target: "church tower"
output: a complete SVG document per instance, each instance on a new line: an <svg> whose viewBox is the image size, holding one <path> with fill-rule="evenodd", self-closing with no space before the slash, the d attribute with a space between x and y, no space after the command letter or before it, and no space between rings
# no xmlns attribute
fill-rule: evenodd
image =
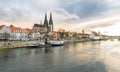
<svg viewBox="0 0 120 72"><path fill-rule="evenodd" d="M47 14L45 13L44 25L47 26L48 26Z"/></svg>
<svg viewBox="0 0 120 72"><path fill-rule="evenodd" d="M45 12L45 16L44 23L45 27L47 27L47 32L49 30L47 17L47 14Z"/></svg>
<svg viewBox="0 0 120 72"><path fill-rule="evenodd" d="M52 13L50 13L49 25L49 30L51 33L54 29L53 28L53 24Z"/></svg>

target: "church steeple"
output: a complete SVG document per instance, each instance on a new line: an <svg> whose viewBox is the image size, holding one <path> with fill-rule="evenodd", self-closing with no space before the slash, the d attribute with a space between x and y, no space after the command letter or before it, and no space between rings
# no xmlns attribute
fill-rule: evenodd
<svg viewBox="0 0 120 72"><path fill-rule="evenodd" d="M52 14L50 13L49 25L53 25Z"/></svg>
<svg viewBox="0 0 120 72"><path fill-rule="evenodd" d="M45 12L45 16L44 25L47 26L48 26L47 14Z"/></svg>
<svg viewBox="0 0 120 72"><path fill-rule="evenodd" d="M49 29L51 33L54 29L53 28L53 24L52 13L50 11L50 15L49 24Z"/></svg>

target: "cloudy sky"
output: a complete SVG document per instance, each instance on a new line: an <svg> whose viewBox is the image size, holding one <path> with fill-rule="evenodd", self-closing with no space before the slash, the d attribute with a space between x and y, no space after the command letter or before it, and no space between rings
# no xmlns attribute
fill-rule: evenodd
<svg viewBox="0 0 120 72"><path fill-rule="evenodd" d="M13 25L26 28L27 27L32 28L32 27L34 23L39 23L44 20L44 16L46 12L49 20L49 13L52 12L55 28L56 32L59 28L63 28L66 30L81 32L82 28L83 30L84 28L85 32L89 32L93 30L95 31L99 31L104 34L115 35L120 35L120 0L83 0L0 0L0 25L6 24L4 25L9 25L13 24Z"/></svg>

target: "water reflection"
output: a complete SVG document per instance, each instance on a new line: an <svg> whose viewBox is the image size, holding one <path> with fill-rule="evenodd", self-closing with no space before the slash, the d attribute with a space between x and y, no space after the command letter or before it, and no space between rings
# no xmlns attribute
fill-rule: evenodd
<svg viewBox="0 0 120 72"><path fill-rule="evenodd" d="M99 61L98 61L94 63L85 64L78 66L73 67L68 69L67 72L107 72L105 65L105 64Z"/></svg>
<svg viewBox="0 0 120 72"><path fill-rule="evenodd" d="M45 53L53 52L51 50L51 48L45 48Z"/></svg>
<svg viewBox="0 0 120 72"><path fill-rule="evenodd" d="M9 60L7 59L16 58L16 57L21 55L18 53L22 51L17 52L13 49L14 50L10 49L4 49L6 50L1 50L0 53L0 59ZM22 52L22 54L23 54L23 53Z"/></svg>
<svg viewBox="0 0 120 72"><path fill-rule="evenodd" d="M18 49L12 49L0 50L0 72L120 72L119 65L120 67L120 43L116 41L115 42L107 41L95 41L93 42L73 43L68 44L64 46L53 47L49 48L44 48L28 49L24 48Z"/></svg>

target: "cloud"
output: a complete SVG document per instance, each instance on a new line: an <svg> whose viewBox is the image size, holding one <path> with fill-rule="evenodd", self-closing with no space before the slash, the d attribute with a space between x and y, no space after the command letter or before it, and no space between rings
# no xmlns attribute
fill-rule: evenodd
<svg viewBox="0 0 120 72"><path fill-rule="evenodd" d="M72 22L78 20L79 20L79 16L75 15L77 14L72 14L71 12L71 14L67 12L67 11L62 8L58 8L54 10L53 11L54 15L55 14L54 18L56 16L55 20L56 18L58 21L67 23Z"/></svg>
<svg viewBox="0 0 120 72"><path fill-rule="evenodd" d="M101 28L96 28L92 30L96 31L100 31L102 34L111 35L120 35L120 29L119 31L120 27L120 22L115 22L113 25Z"/></svg>
<svg viewBox="0 0 120 72"><path fill-rule="evenodd" d="M3 19L8 20L23 19L28 19L28 21L30 17L31 19L29 20L38 20L39 17L37 17L43 15L44 12L48 12L49 11L60 7L67 12L73 15L74 13L74 17L76 14L76 17L79 16L81 19L84 18L92 16L98 12L102 11L103 8L106 8L104 7L101 8L102 2L97 0L90 1L88 0L74 0L76 1L71 0L67 1L69 0L49 0L51 1L45 0L1 0L0 3L0 17ZM72 18L74 19L69 18L68 20L66 18L65 21L66 21L76 19L76 18Z"/></svg>
<svg viewBox="0 0 120 72"><path fill-rule="evenodd" d="M6 20L16 20L23 19L27 20L25 19L30 20L34 20L38 19L40 15L44 15L42 14L44 13L51 10L52 9L56 7L57 7L58 3L57 0L49 0L51 1L45 0L1 0L0 3L0 18Z"/></svg>
<svg viewBox="0 0 120 72"><path fill-rule="evenodd" d="M76 1L70 0L49 0L51 1L45 0L1 0L0 3L0 17L7 20L16 19L27 19L31 18L31 20L39 20L37 19L41 17L37 17L42 15L43 18L43 13L59 8L63 9L64 10L68 13L71 14L82 19L91 17L96 16L97 16L102 13L106 12L106 10L111 9L112 6L117 7L119 4L119 0L113 0L115 1L109 0L103 0L105 1L97 0L74 0ZM68 20L66 19L63 21L73 20L77 19L75 18L69 18Z"/></svg>
<svg viewBox="0 0 120 72"><path fill-rule="evenodd" d="M81 29L89 30L89 31L93 29L99 28L103 29L101 28L106 28L106 27L114 25L117 21L118 23L120 19L120 1L118 0L103 0L105 1L97 0L75 0L77 1L67 2L69 3L65 2L64 2L62 6L64 6L65 10L70 13L76 13L77 16L79 16L79 21L78 23L74 23L70 25L67 27L66 28L66 29L71 30L71 29L75 31L79 31L79 33ZM66 1L68 0L64 0Z"/></svg>
<svg viewBox="0 0 120 72"><path fill-rule="evenodd" d="M3 24L9 25L11 24L24 27L25 24L26 27L30 27L30 28L32 27L34 23L40 23L41 20L44 20L44 16L45 12L48 12L57 7L58 7L59 4L57 3L59 3L58 0L49 0L51 1L46 0L42 1L44 0L1 0L0 3L0 23Z"/></svg>
<svg viewBox="0 0 120 72"><path fill-rule="evenodd" d="M104 16L100 17L102 16L98 17L95 17L91 19L87 19L83 21L84 20L77 22L79 23L73 23L66 27L65 28L65 29L73 31L81 32L81 30L84 30L89 33L90 31L95 30L97 31L98 28L100 32L100 28L102 32L102 28L104 28L115 25L115 23L120 21L120 15L114 15L112 16L107 17L109 16ZM114 29L113 28L113 30L114 30Z"/></svg>
<svg viewBox="0 0 120 72"><path fill-rule="evenodd" d="M17 1L11 0L1 0L0 3L0 14L1 22L3 19L4 23L12 23L18 21L18 22L22 21L26 23L27 22L33 23L34 22L38 22L38 23L42 20L43 22L44 18L44 14L46 13L49 14L50 13L50 10L53 14L54 23L58 24L62 23L60 24L65 23L72 22L76 20L79 20L79 16L76 15L76 13L71 13L67 12L64 8L59 8L59 1L57 0L49 0L51 1L45 0L15 0ZM49 17L49 15L48 15L48 19Z"/></svg>
<svg viewBox="0 0 120 72"><path fill-rule="evenodd" d="M101 28L113 25L114 24L120 20L119 18L120 14L120 1L118 0L102 0L104 1L98 0L1 0L0 3L0 21L8 21L5 23L13 23L18 21L18 22L23 21L23 24L26 23L32 26L34 22L38 22L38 23L42 20L43 22L44 18L45 11L48 15L50 11L52 12L55 26L57 27L55 28L62 27L63 27L69 30L79 31L79 29L88 29L90 30L96 28ZM22 22L21 23L20 25L22 25ZM48 17L49 19L49 14Z"/></svg>
<svg viewBox="0 0 120 72"><path fill-rule="evenodd" d="M103 11L106 10L107 6L108 5L104 4L104 1L98 0L79 0L71 1L71 3L68 2L67 4L67 1L69 0L65 0L66 2L62 1L64 2L62 5L62 7L64 7L66 11L70 12L71 13L76 13L81 19L95 16L99 14Z"/></svg>

